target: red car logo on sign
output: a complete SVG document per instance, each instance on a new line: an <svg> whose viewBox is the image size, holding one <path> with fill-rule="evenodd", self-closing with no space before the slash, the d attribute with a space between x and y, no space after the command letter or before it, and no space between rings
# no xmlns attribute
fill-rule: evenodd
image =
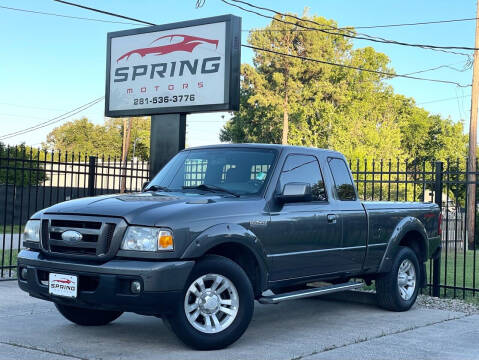
<svg viewBox="0 0 479 360"><path fill-rule="evenodd" d="M208 39L194 36L177 34L178 35L168 35L160 37L155 40L150 44L152 44L162 39L170 38L170 44L138 49L132 50L124 54L117 59L117 63L121 60L126 58L128 60L130 56L134 54L138 54L143 57L149 54L162 55L178 51L185 51L191 53L198 45L208 43L213 44L218 47L219 40ZM183 39L182 41L171 44L172 41L178 39Z"/></svg>
<svg viewBox="0 0 479 360"><path fill-rule="evenodd" d="M57 279L53 280L53 282L57 282L61 283L68 284L72 283L72 281L68 279L66 280Z"/></svg>

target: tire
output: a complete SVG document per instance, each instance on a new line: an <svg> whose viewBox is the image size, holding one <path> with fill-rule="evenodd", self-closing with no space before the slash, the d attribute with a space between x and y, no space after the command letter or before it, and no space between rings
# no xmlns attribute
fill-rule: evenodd
<svg viewBox="0 0 479 360"><path fill-rule="evenodd" d="M105 325L113 321L123 314L119 311L109 311L83 308L60 304L54 303L60 314L68 320L76 324L84 326L100 326Z"/></svg>
<svg viewBox="0 0 479 360"><path fill-rule="evenodd" d="M395 257L391 271L385 274L376 280L376 294L378 303L380 307L393 311L405 311L409 310L416 300L421 282L421 272L419 262L416 254L410 247L400 247L400 249ZM400 282L399 277L403 280Z"/></svg>
<svg viewBox="0 0 479 360"><path fill-rule="evenodd" d="M181 300L173 313L167 320L173 331L184 343L193 348L201 350L212 350L224 348L236 341L246 330L251 320L254 309L254 297L252 285L246 273L238 264L227 258L215 255L208 255L198 261L192 271L184 289ZM199 287L203 281L203 290Z"/></svg>

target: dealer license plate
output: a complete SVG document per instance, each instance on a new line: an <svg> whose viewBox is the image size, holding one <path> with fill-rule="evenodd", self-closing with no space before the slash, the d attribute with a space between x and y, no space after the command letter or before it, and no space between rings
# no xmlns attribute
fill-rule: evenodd
<svg viewBox="0 0 479 360"><path fill-rule="evenodd" d="M78 276L50 273L49 276L49 293L52 295L65 297L72 298L77 298L78 280Z"/></svg>

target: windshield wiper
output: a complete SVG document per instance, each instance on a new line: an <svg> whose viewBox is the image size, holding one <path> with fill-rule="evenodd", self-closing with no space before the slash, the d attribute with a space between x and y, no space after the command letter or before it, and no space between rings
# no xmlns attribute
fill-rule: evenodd
<svg viewBox="0 0 479 360"><path fill-rule="evenodd" d="M163 186L155 185L151 185L151 186L144 190L144 192L153 191L162 191L168 192L172 191L168 188Z"/></svg>
<svg viewBox="0 0 479 360"><path fill-rule="evenodd" d="M207 184L204 183L196 186L183 186L182 189L195 189L202 190L217 191L227 193L236 197L240 197L240 195L234 192L229 190L215 185Z"/></svg>

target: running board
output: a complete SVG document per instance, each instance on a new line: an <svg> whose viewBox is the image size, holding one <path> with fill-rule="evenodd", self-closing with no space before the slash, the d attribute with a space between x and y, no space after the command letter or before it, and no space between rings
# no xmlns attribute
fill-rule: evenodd
<svg viewBox="0 0 479 360"><path fill-rule="evenodd" d="M280 294L268 296L262 296L258 301L262 304L276 304L283 301L292 300L328 294L342 291L354 289L362 287L365 283L359 282L355 283L351 282L339 284L333 285L313 288L291 292Z"/></svg>

